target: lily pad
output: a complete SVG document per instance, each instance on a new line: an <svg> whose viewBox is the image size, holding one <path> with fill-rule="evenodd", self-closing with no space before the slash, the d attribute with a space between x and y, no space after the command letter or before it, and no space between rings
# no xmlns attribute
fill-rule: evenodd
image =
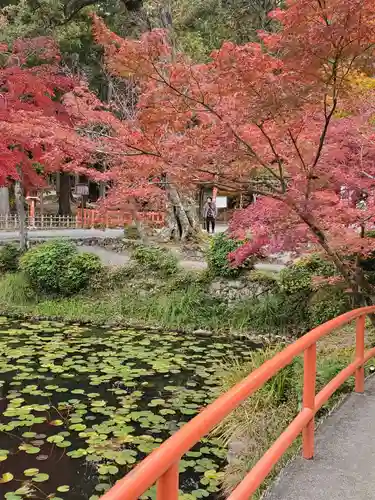
<svg viewBox="0 0 375 500"><path fill-rule="evenodd" d="M69 491L70 490L70 486L68 485L63 485L58 487L57 486L57 491L61 493L64 493Z"/></svg>
<svg viewBox="0 0 375 500"><path fill-rule="evenodd" d="M24 471L24 475L28 477L31 477L37 475L39 473L39 469L35 468L30 468L25 470Z"/></svg>
<svg viewBox="0 0 375 500"><path fill-rule="evenodd" d="M1 477L0 475L0 484L4 484L9 482L13 480L14 478L13 474L9 472L5 472L7 473L3 473Z"/></svg>
<svg viewBox="0 0 375 500"><path fill-rule="evenodd" d="M45 482L49 479L49 475L45 473L39 473L33 477L33 481L39 483Z"/></svg>

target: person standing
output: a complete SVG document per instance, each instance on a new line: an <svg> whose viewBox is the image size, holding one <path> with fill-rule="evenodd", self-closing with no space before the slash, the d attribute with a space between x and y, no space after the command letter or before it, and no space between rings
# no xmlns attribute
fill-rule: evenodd
<svg viewBox="0 0 375 500"><path fill-rule="evenodd" d="M213 201L211 197L208 197L206 202L203 208L203 217L204 219L207 232L210 233L210 226L212 229L212 235L215 231L215 227L217 214L217 210L216 205Z"/></svg>

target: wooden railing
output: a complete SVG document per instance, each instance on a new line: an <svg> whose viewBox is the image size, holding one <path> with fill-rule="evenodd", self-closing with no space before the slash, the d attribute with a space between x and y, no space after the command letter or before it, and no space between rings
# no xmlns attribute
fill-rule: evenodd
<svg viewBox="0 0 375 500"><path fill-rule="evenodd" d="M33 216L27 216L26 222L29 229L36 229L40 230L57 228L61 229L68 228L91 228L95 227L112 228L121 228L132 223L132 217L130 213L124 212L100 212L95 210L85 209L83 212L81 211L75 215L70 216L50 215L43 215L37 214ZM10 231L19 229L20 225L18 215L8 214L10 215L0 215L0 231ZM141 220L145 220L149 224L156 226L162 226L164 223L164 212L139 212L138 216Z"/></svg>
<svg viewBox="0 0 375 500"><path fill-rule="evenodd" d="M375 347L365 353L365 315L375 312L375 305L355 310L342 315L314 329L286 348L253 372L245 379L219 398L177 432L139 464L123 479L117 482L114 487L103 496L101 500L136 500L157 481L157 500L178 500L179 492L179 460L187 452L236 408L282 369L293 361L295 357L304 354L303 408L291 423L232 493L229 497L230 500L246 500L250 498L296 438L301 432L303 439L303 457L310 460L314 454L314 442L315 414L339 387L351 376L355 373L355 392L364 392L364 364L375 355ZM316 394L316 342L338 328L350 322L356 318L356 348L355 359L326 385L320 392Z"/></svg>

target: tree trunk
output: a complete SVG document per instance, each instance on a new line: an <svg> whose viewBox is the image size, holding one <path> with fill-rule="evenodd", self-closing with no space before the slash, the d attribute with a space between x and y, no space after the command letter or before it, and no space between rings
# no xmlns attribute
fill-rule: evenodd
<svg viewBox="0 0 375 500"><path fill-rule="evenodd" d="M20 242L19 246L21 251L26 251L28 247L28 239L27 226L25 206L25 201L23 185L23 174L21 168L17 166L17 172L19 176L19 180L15 181L15 199L19 220L20 228L19 232L20 236Z"/></svg>
<svg viewBox="0 0 375 500"><path fill-rule="evenodd" d="M0 215L5 215L9 214L10 210L9 197L9 191L8 187L1 187L0 190Z"/></svg>
<svg viewBox="0 0 375 500"><path fill-rule="evenodd" d="M166 226L161 235L162 239L167 240L174 238L175 240L186 241L187 239L196 237L200 229L194 205L191 200L187 199L183 200L176 187L171 184L166 184L166 189L168 201L166 219L165 218Z"/></svg>
<svg viewBox="0 0 375 500"><path fill-rule="evenodd" d="M59 189L59 204L58 215L72 215L71 206L71 190L70 175L65 172L61 172L59 178L60 176Z"/></svg>
<svg viewBox="0 0 375 500"><path fill-rule="evenodd" d="M148 238L145 230L144 225L142 220L140 220L136 207L135 203L131 202L129 206L130 206L130 210L132 217L132 219L136 227L137 231L142 243L147 245L148 243Z"/></svg>

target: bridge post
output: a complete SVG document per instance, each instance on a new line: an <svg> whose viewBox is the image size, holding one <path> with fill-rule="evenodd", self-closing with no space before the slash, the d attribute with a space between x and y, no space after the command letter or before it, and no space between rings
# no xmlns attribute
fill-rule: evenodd
<svg viewBox="0 0 375 500"><path fill-rule="evenodd" d="M170 467L159 479L157 483L157 500L178 500L179 494L179 463L177 462Z"/></svg>
<svg viewBox="0 0 375 500"><path fill-rule="evenodd" d="M303 401L303 407L311 410L314 412L315 404L316 371L316 343L306 349L304 353L304 378ZM314 455L314 438L315 424L314 413L313 414L311 419L302 431L303 445L303 458L308 459L312 459Z"/></svg>
<svg viewBox="0 0 375 500"><path fill-rule="evenodd" d="M365 333L365 316L360 316L356 321L356 353L355 360L361 362L361 366L356 370L355 375L355 392L360 393L364 393L364 353L365 343L364 339Z"/></svg>

